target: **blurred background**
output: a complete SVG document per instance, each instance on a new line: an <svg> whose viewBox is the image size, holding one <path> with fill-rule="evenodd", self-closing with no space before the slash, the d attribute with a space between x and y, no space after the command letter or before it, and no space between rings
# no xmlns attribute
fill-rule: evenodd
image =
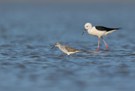
<svg viewBox="0 0 135 91"><path fill-rule="evenodd" d="M134 7L135 9L135 4L134 0L81 0L17 0L0 0L0 91L41 91L91 91L89 90L96 91L134 91L135 87L135 68L135 36L134 38L135 30L135 14ZM97 46L97 38L89 35L86 32L82 37L82 33L84 30L84 25L86 22L90 22L94 25L101 25L109 27L119 27L122 29L110 35L105 38L109 44L110 48L109 52L104 50L104 45L102 45L100 52L88 53L80 53L70 56L62 56L62 52L60 52L57 48L51 49L52 45L57 42L74 47L74 48L81 49L89 51L94 51Z"/></svg>
<svg viewBox="0 0 135 91"><path fill-rule="evenodd" d="M81 3L86 3L97 2L95 3L100 2L122 2L120 3L125 2L129 2L130 3L135 1L133 0L127 0L129 1L125 0L99 0L101 1L97 0L54 0L56 1L52 0L1 0L1 2L5 2L9 3L9 2L13 3L18 2L24 2L28 3L26 2L34 3L32 2L40 3L38 2L51 3L67 3L65 2L74 3L78 3L83 2Z"/></svg>

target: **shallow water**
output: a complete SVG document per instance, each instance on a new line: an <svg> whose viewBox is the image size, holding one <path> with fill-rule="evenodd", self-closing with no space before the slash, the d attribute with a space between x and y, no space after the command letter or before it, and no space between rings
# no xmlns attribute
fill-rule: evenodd
<svg viewBox="0 0 135 91"><path fill-rule="evenodd" d="M109 7L104 5L99 6L95 8L95 5L83 5L73 6L75 5L67 6L44 6L38 7L30 6L25 7L10 5L5 6L3 4L0 9L0 73L0 91L7 91L43 91L43 90L50 91L100 91L134 91L135 87L134 85L135 83L135 40L134 33L135 25L135 13L133 9L134 5L118 5ZM98 52L92 52L96 49L97 43L97 38L89 35L86 33L83 37L82 35L83 27L84 23L89 21L95 25L104 25L112 27L121 27L122 29L105 38L109 44L110 48L109 52L104 50L104 45L102 46L102 50ZM62 43L73 47L78 49L90 51L90 53L80 53L73 55L69 56L65 56L56 48L51 50L51 46L58 41Z"/></svg>

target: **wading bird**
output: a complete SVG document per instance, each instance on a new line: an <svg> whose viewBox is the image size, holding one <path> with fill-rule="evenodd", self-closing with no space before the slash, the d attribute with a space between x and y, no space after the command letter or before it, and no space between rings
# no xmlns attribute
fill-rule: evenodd
<svg viewBox="0 0 135 91"><path fill-rule="evenodd" d="M63 45L58 42L57 43L56 42L54 46L58 48L63 52L68 55L69 55L80 52L80 50L69 47L70 46Z"/></svg>
<svg viewBox="0 0 135 91"><path fill-rule="evenodd" d="M107 43L104 39L103 37L115 31L121 29L119 28L109 28L102 26L92 26L92 24L90 23L86 23L84 26L85 30L89 33L87 34L93 35L98 37L98 44L97 51L99 51L100 47L100 39L102 39L105 45L107 50L109 49L109 47Z"/></svg>

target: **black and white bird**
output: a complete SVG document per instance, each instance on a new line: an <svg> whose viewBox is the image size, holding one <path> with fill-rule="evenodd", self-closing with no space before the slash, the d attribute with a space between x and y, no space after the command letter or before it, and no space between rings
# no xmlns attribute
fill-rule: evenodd
<svg viewBox="0 0 135 91"><path fill-rule="evenodd" d="M109 47L107 43L104 39L103 37L115 31L121 29L119 28L109 28L102 26L92 26L92 24L90 23L86 23L84 26L85 29L88 33L89 34L93 35L98 37L98 44L97 51L99 51L100 47L100 39L102 39L105 45L107 50L109 49Z"/></svg>

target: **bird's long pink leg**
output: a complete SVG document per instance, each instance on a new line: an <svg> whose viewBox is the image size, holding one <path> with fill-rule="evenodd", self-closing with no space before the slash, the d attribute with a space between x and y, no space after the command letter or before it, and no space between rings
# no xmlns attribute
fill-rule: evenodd
<svg viewBox="0 0 135 91"><path fill-rule="evenodd" d="M100 38L98 38L98 46L96 50L97 51L101 50L100 49Z"/></svg>
<svg viewBox="0 0 135 91"><path fill-rule="evenodd" d="M105 45L107 50L109 49L109 47L107 43L102 36L102 39Z"/></svg>

